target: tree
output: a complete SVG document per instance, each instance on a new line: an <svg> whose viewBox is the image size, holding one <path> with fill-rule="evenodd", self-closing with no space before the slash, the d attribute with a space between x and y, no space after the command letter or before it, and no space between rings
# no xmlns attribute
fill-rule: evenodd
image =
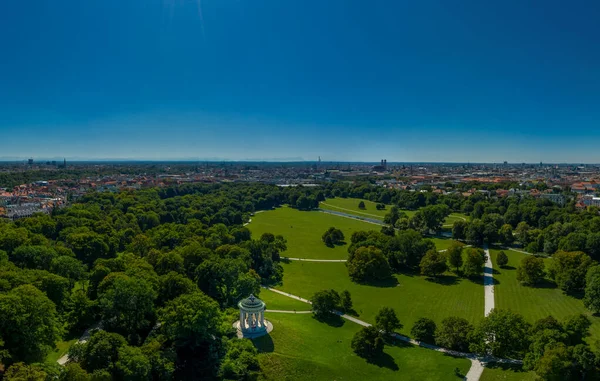
<svg viewBox="0 0 600 381"><path fill-rule="evenodd" d="M528 255L523 258L520 263L517 269L517 280L526 285L534 286L540 283L544 278L545 273L544 270L544 263L543 259L535 256Z"/></svg>
<svg viewBox="0 0 600 381"><path fill-rule="evenodd" d="M382 336L378 329L372 326L364 327L354 335L351 344L351 346L354 352L361 357L368 359L372 359L382 354L384 346L384 341Z"/></svg>
<svg viewBox="0 0 600 381"><path fill-rule="evenodd" d="M98 302L103 321L105 325L113 328L125 334L130 334L134 333L138 330L149 327L153 323L154 317L154 302L157 296L156 292L146 280L135 277L129 277L124 275L114 279L114 281L100 295Z"/></svg>
<svg viewBox="0 0 600 381"><path fill-rule="evenodd" d="M551 263L549 267L549 275L555 282L561 290L568 293L582 291L585 286L586 272L592 263L591 257L580 251L572 252L559 251L553 255Z"/></svg>
<svg viewBox="0 0 600 381"><path fill-rule="evenodd" d="M548 346L543 355L537 362L534 370L539 378L543 380L567 380L571 379L572 373L572 360L567 347L562 343L557 343Z"/></svg>
<svg viewBox="0 0 600 381"><path fill-rule="evenodd" d="M473 331L473 327L466 319L458 317L448 317L442 320L441 325L436 332L436 344L443 347L464 352L468 351L469 347L469 337Z"/></svg>
<svg viewBox="0 0 600 381"><path fill-rule="evenodd" d="M508 258L504 251L500 251L497 256L497 258L496 260L497 264L500 268L504 268L508 263Z"/></svg>
<svg viewBox="0 0 600 381"><path fill-rule="evenodd" d="M420 264L421 274L431 277L435 277L441 274L447 270L446 257L434 249L428 251L422 259Z"/></svg>
<svg viewBox="0 0 600 381"><path fill-rule="evenodd" d="M379 210L385 210L385 205L382 203L377 203L376 205L376 209Z"/></svg>
<svg viewBox="0 0 600 381"><path fill-rule="evenodd" d="M226 347L226 352L219 368L219 376L227 380L254 380L258 374L260 367L257 357L258 351L249 339L240 340L234 339L227 342Z"/></svg>
<svg viewBox="0 0 600 381"><path fill-rule="evenodd" d="M430 319L426 318L419 318L414 324L411 330L411 336L416 340L432 344L436 343L435 342L435 335L437 327L434 321Z"/></svg>
<svg viewBox="0 0 600 381"><path fill-rule="evenodd" d="M455 272L458 273L460 268L463 264L462 249L462 244L454 240L445 252L449 266L455 269Z"/></svg>
<svg viewBox="0 0 600 381"><path fill-rule="evenodd" d="M148 380L151 372L151 364L149 360L139 347L124 346L118 349L118 360L116 364L116 372L123 380L140 381Z"/></svg>
<svg viewBox="0 0 600 381"><path fill-rule="evenodd" d="M326 246L333 247L334 245L338 245L343 244L343 242L345 238L343 232L339 229L334 228L336 227L331 227L323 234L322 239Z"/></svg>
<svg viewBox="0 0 600 381"><path fill-rule="evenodd" d="M478 219L474 219L467 225L466 240L470 243L474 245L482 245L486 237L486 225L482 220Z"/></svg>
<svg viewBox="0 0 600 381"><path fill-rule="evenodd" d="M3 380L10 381L46 381L48 374L39 366L34 364L30 365L20 362L16 363L9 367L4 375Z"/></svg>
<svg viewBox="0 0 600 381"><path fill-rule="evenodd" d="M343 310L347 313L351 311L352 311L353 303L352 301L350 292L348 290L344 290L340 295L340 304Z"/></svg>
<svg viewBox="0 0 600 381"><path fill-rule="evenodd" d="M520 221L522 222L519 222L514 232L517 239L523 246L525 246L530 242L529 239L529 232L531 228L530 227L525 221Z"/></svg>
<svg viewBox="0 0 600 381"><path fill-rule="evenodd" d="M90 381L91 377L78 363L74 362L69 362L65 367L59 378L59 381Z"/></svg>
<svg viewBox="0 0 600 381"><path fill-rule="evenodd" d="M189 278L175 272L170 272L167 274L159 277L159 284L157 304L162 306L168 301L174 299L179 296L188 293L192 293L198 290L197 286Z"/></svg>
<svg viewBox="0 0 600 381"><path fill-rule="evenodd" d="M587 272L586 277L586 284L584 302L585 307L592 311L592 312L596 314L600 313L600 266L591 266Z"/></svg>
<svg viewBox="0 0 600 381"><path fill-rule="evenodd" d="M390 334L394 332L394 331L403 327L398 318L395 312L392 308L388 307L382 307L377 314L375 318L375 327L378 329Z"/></svg>
<svg viewBox="0 0 600 381"><path fill-rule="evenodd" d="M464 276L469 277L473 277L481 275L483 272L486 258L486 254L483 250L474 248L467 248L466 251L466 258L463 267L462 271Z"/></svg>
<svg viewBox="0 0 600 381"><path fill-rule="evenodd" d="M355 251L353 255L351 254L346 264L350 278L356 282L362 282L374 280L388 279L391 275L391 269L387 260L379 249L370 245L369 247L361 247Z"/></svg>
<svg viewBox="0 0 600 381"><path fill-rule="evenodd" d="M196 293L182 295L173 300L167 302L166 306L159 311L159 321L163 323L161 328L167 337L175 343L176 347L194 349L204 345L208 342L212 342L214 337L220 333L222 328L223 317L218 305L213 299L201 292L194 292Z"/></svg>
<svg viewBox="0 0 600 381"><path fill-rule="evenodd" d="M91 372L98 370L106 370L113 371L115 367L118 357L119 349L127 345L126 340L119 334L107 332L103 330L95 330L86 343L73 345L69 350L69 355L70 359L79 362L86 371Z"/></svg>
<svg viewBox="0 0 600 381"><path fill-rule="evenodd" d="M68 279L70 283L70 288L73 288L75 282L83 279L85 275L86 270L86 266L81 263L82 262L75 258L67 256L60 256L53 259L50 265L50 271L53 273Z"/></svg>
<svg viewBox="0 0 600 381"><path fill-rule="evenodd" d="M466 239L467 223L468 222L461 220L457 220L459 221L454 222L452 229L452 237L456 240L462 240Z"/></svg>
<svg viewBox="0 0 600 381"><path fill-rule="evenodd" d="M511 245L514 240L513 230L511 225L509 224L504 224L500 229L498 232L498 236L501 243L505 245Z"/></svg>
<svg viewBox="0 0 600 381"><path fill-rule="evenodd" d="M361 200L358 205L358 208L362 210L366 209L366 207L364 201Z"/></svg>
<svg viewBox="0 0 600 381"><path fill-rule="evenodd" d="M491 355L503 358L522 358L529 345L528 334L530 326L521 315L512 312L508 310L493 309L491 313L485 317L473 333L471 350L482 355Z"/></svg>
<svg viewBox="0 0 600 381"><path fill-rule="evenodd" d="M324 317L330 314L339 306L340 302L340 297L338 293L334 290L330 289L331 290L323 290L315 293L311 299L313 312L317 317Z"/></svg>
<svg viewBox="0 0 600 381"><path fill-rule="evenodd" d="M0 293L0 337L4 339L4 347L8 352L13 362L24 361L30 362L41 361L49 350L54 347L60 336L61 330L61 324L58 319L54 303L41 291L31 285L24 285L16 288L7 293Z"/></svg>

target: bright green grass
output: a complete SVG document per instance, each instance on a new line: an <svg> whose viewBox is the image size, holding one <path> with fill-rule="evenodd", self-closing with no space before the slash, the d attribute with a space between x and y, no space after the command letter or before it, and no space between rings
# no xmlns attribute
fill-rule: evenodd
<svg viewBox="0 0 600 381"><path fill-rule="evenodd" d="M348 255L347 251L348 245L342 245L332 248L325 246L321 238L324 232L330 227L336 227L343 231L346 241L349 242L353 231L380 230L380 226L352 219L315 211L307 212L285 207L277 209L257 214L252 217L252 222L247 226L251 231L253 236L257 238L264 233L268 232L276 235L280 234L284 236L287 241L287 251L283 252L282 256L296 258L329 259L346 259Z"/></svg>
<svg viewBox="0 0 600 381"><path fill-rule="evenodd" d="M445 219L444 223L444 227L452 227L455 222L461 220L463 221L468 220L468 216L464 214L460 213L452 213Z"/></svg>
<svg viewBox="0 0 600 381"><path fill-rule="evenodd" d="M261 289L260 293L259 298L266 303L266 308L274 310L287 310L306 311L312 309L311 305L276 293L267 289Z"/></svg>
<svg viewBox="0 0 600 381"><path fill-rule="evenodd" d="M488 364L485 369L479 381L533 381L537 380L535 372L527 372L522 370L521 367L517 367L499 364Z"/></svg>
<svg viewBox="0 0 600 381"><path fill-rule="evenodd" d="M495 271L494 278L499 282L495 287L495 302L497 308L510 309L523 315L528 321L533 322L538 319L551 315L560 320L576 314L584 314L592 320L590 343L600 338L600 318L592 316L591 312L585 308L582 301L573 297L564 294L560 289L551 286L549 280L546 286L537 288L524 286L519 283L516 278L516 270L521 260L527 255L509 250L504 250L509 260L507 268L503 269L496 265L496 257L499 250L490 250ZM551 259L545 259L547 267Z"/></svg>
<svg viewBox="0 0 600 381"><path fill-rule="evenodd" d="M447 238L439 238L435 237L437 238L428 238L432 241L433 241L438 251L448 249L453 242L455 242L454 240Z"/></svg>
<svg viewBox="0 0 600 381"><path fill-rule="evenodd" d="M385 346L384 355L371 364L354 354L350 345L353 336L361 327L348 321L342 321L343 325L336 327L317 321L310 315L273 314L268 317L275 329L269 335L253 340L261 352L258 359L265 374L263 379L277 381L308 380L316 381L327 380L363 381L390 380L459 380L453 372L457 367L464 376L470 367L470 360L450 357L437 352L409 345Z"/></svg>
<svg viewBox="0 0 600 381"><path fill-rule="evenodd" d="M46 357L45 362L50 363L56 363L59 358L66 354L69 349L73 344L77 342L77 337L70 340L57 342L56 347L53 351L50 351Z"/></svg>
<svg viewBox="0 0 600 381"><path fill-rule="evenodd" d="M341 198L332 198L320 203L320 208L330 210L337 211L383 220L386 214L390 212L391 206L386 204L386 209L382 210L376 210L376 203L371 201L354 198ZM358 205L362 200L365 204L365 209L358 208ZM403 211L410 217L416 213L413 211Z"/></svg>
<svg viewBox="0 0 600 381"><path fill-rule="evenodd" d="M350 280L345 263L325 263L292 261L284 266L284 273L283 284L277 288L295 295L310 299L315 292L325 289L334 289L339 292L346 290L350 291L355 309L361 319L373 324L375 315L381 307L386 306L394 308L401 322L404 326L401 333L408 334L417 318L428 317L439 323L444 318L450 316L458 316L463 317L474 323L478 321L483 317L484 309L484 294L482 286L469 280L457 278L449 274L441 279L447 284L434 283L421 276L399 275L394 276L398 283L389 282L381 287L357 284Z"/></svg>

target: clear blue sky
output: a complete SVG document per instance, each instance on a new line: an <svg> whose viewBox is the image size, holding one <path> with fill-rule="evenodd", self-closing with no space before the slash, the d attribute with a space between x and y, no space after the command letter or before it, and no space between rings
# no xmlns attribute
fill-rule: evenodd
<svg viewBox="0 0 600 381"><path fill-rule="evenodd" d="M525 162L600 162L600 1L514 0L492 1L220 0L13 0L0 2L0 157L56 157L169 159L182 158L270 159L293 158L356 161L387 161Z"/></svg>

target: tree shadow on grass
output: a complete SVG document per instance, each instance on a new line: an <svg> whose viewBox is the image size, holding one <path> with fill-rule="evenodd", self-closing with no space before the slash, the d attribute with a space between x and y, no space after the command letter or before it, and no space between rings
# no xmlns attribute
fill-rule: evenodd
<svg viewBox="0 0 600 381"><path fill-rule="evenodd" d="M503 270L516 270L516 267L508 265L503 266L499 267Z"/></svg>
<svg viewBox="0 0 600 381"><path fill-rule="evenodd" d="M274 351L274 343L270 335L268 334L263 336L262 336L251 340L253 344L257 349L259 352L264 353L269 353Z"/></svg>
<svg viewBox="0 0 600 381"><path fill-rule="evenodd" d="M427 281L438 284L446 286L457 285L460 281L460 280L457 276L447 275L440 275L442 276L434 277L429 277L425 278Z"/></svg>
<svg viewBox="0 0 600 381"><path fill-rule="evenodd" d="M340 316L335 314L328 314L326 315L313 315L313 319L314 319L322 323L325 323L332 327L338 328L344 325L345 324L345 320Z"/></svg>
<svg viewBox="0 0 600 381"><path fill-rule="evenodd" d="M486 282L483 277L483 276L478 275L477 277L471 277L467 278L469 281L478 285L484 286ZM494 286L500 284L501 282L496 278L491 278L492 282L492 283Z"/></svg>
<svg viewBox="0 0 600 381"><path fill-rule="evenodd" d="M499 369L505 371L510 371L518 374L519 373L526 373L526 372L521 365L507 363L491 362L493 363L489 363L485 364L485 368L494 369Z"/></svg>
<svg viewBox="0 0 600 381"><path fill-rule="evenodd" d="M384 352L383 353L367 360L368 363L375 365L381 368L387 368L393 371L397 371L400 369L399 368L392 356Z"/></svg>
<svg viewBox="0 0 600 381"><path fill-rule="evenodd" d="M553 289L557 288L557 285L553 282L547 279L544 279L538 283L534 285L529 286L525 285L525 286L533 288L548 289Z"/></svg>
<svg viewBox="0 0 600 381"><path fill-rule="evenodd" d="M369 280L362 282L359 284L370 286L384 288L395 287L398 285L398 281L396 277L391 276L391 277L385 279Z"/></svg>

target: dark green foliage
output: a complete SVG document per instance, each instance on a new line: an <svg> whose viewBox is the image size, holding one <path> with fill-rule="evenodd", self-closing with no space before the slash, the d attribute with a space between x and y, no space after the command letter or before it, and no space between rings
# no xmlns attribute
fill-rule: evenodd
<svg viewBox="0 0 600 381"><path fill-rule="evenodd" d="M343 244L345 238L343 233L341 230L334 227L331 227L323 234L322 239L326 246L333 247L333 246Z"/></svg>
<svg viewBox="0 0 600 381"><path fill-rule="evenodd" d="M544 263L543 259L535 256L525 256L521 261L517 269L517 280L526 285L534 286L539 284L543 280L545 275L544 268Z"/></svg>
<svg viewBox="0 0 600 381"><path fill-rule="evenodd" d="M440 253L436 250L429 250L426 254L422 259L420 264L421 274L431 277L435 277L440 275L447 270L446 258L444 254Z"/></svg>
<svg viewBox="0 0 600 381"><path fill-rule="evenodd" d="M324 317L333 313L333 312L340 304L341 299L338 293L334 290L324 290L315 293L311 298L313 313L318 317Z"/></svg>
<svg viewBox="0 0 600 381"><path fill-rule="evenodd" d="M467 352L469 348L469 338L473 331L473 327L466 319L458 317L449 317L442 320L441 325L437 328L435 340L437 345L446 348L460 351Z"/></svg>
<svg viewBox="0 0 600 381"><path fill-rule="evenodd" d="M354 335L351 344L351 346L354 352L361 357L368 359L372 359L382 354L384 346L384 341L382 336L378 329L372 326L364 327Z"/></svg>
<svg viewBox="0 0 600 381"><path fill-rule="evenodd" d="M497 256L496 260L497 264L500 268L502 268L508 264L508 256L503 252L505 251L500 251Z"/></svg>
<svg viewBox="0 0 600 381"><path fill-rule="evenodd" d="M590 257L581 251L571 252L559 251L553 255L551 264L549 267L549 275L562 290L566 292L573 292L582 291L585 287L586 272L593 262Z"/></svg>
<svg viewBox="0 0 600 381"><path fill-rule="evenodd" d="M504 310L494 309L477 327L470 339L472 343L470 347L472 351L482 355L491 355L502 358L523 358L525 353L529 346L529 341L528 334L530 326L521 315L508 310Z"/></svg>
<svg viewBox="0 0 600 381"><path fill-rule="evenodd" d="M475 277L480 276L483 272L485 264L486 258L485 252L481 249L472 248L468 248L464 251L466 252L466 257L463 265L462 272L465 277Z"/></svg>
<svg viewBox="0 0 600 381"><path fill-rule="evenodd" d="M225 356L219 368L219 376L227 380L249 380L256 376L260 368L257 358L258 351L250 340L246 339L241 340L234 339L227 342Z"/></svg>
<svg viewBox="0 0 600 381"><path fill-rule="evenodd" d="M363 210L367 208L366 207L364 201L360 201L358 205L358 208Z"/></svg>
<svg viewBox="0 0 600 381"><path fill-rule="evenodd" d="M586 284L584 301L584 305L594 313L600 313L600 266L593 266L588 269L586 276Z"/></svg>
<svg viewBox="0 0 600 381"><path fill-rule="evenodd" d="M382 307L378 312L375 318L375 327L378 329L390 334L397 330L401 329L403 326L400 322L395 312L392 308L388 307Z"/></svg>
<svg viewBox="0 0 600 381"><path fill-rule="evenodd" d="M41 291L30 285L24 285L16 288L7 293L0 293L0 336L4 341L3 349L7 350L13 362L23 361L30 362L41 361L49 350L53 348L61 333L61 328L54 303Z"/></svg>
<svg viewBox="0 0 600 381"><path fill-rule="evenodd" d="M432 344L436 343L435 342L435 335L437 327L434 321L430 319L426 318L419 318L414 324L412 328L410 333L412 337L416 340L421 341Z"/></svg>
<svg viewBox="0 0 600 381"><path fill-rule="evenodd" d="M347 263L348 272L351 279L356 282L365 282L373 280L380 280L389 278L391 275L391 270L387 260L378 248L371 246L369 247L362 247L356 250L354 254L350 254Z"/></svg>
<svg viewBox="0 0 600 381"><path fill-rule="evenodd" d="M445 253L448 263L449 267L454 269L455 272L458 273L460 268L463 264L462 249L462 244L458 242L452 242L448 248Z"/></svg>

